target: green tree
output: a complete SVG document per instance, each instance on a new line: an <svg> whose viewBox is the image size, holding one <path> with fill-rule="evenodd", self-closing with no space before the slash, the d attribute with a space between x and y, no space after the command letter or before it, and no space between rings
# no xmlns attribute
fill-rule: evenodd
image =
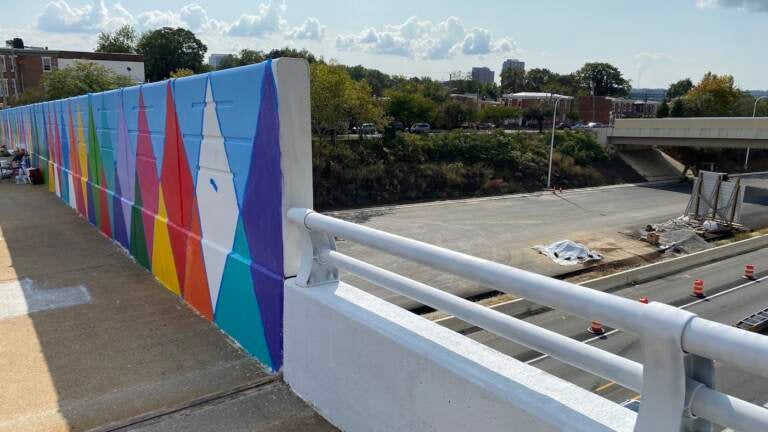
<svg viewBox="0 0 768 432"><path fill-rule="evenodd" d="M514 68L507 68L502 71L501 76L501 93L516 93L524 90L524 87L526 75L524 69Z"/></svg>
<svg viewBox="0 0 768 432"><path fill-rule="evenodd" d="M668 105L666 98L662 103L657 112L656 117L659 118L664 118L669 117L670 113L670 109L669 104Z"/></svg>
<svg viewBox="0 0 768 432"><path fill-rule="evenodd" d="M173 71L180 69L189 69L195 72L203 71L203 58L208 48L189 29L164 27L163 28L146 32L141 36L137 45L137 51L144 56L146 77L150 81L158 81L168 78Z"/></svg>
<svg viewBox="0 0 768 432"><path fill-rule="evenodd" d="M527 71L525 75L524 88L525 91L538 92L544 91L545 86L554 83L558 75L545 68L534 68Z"/></svg>
<svg viewBox="0 0 768 432"><path fill-rule="evenodd" d="M293 48L287 47L278 49L274 49L265 55L266 59L275 59L283 57L300 58L304 58L311 64L318 62L322 62L322 59L317 57L309 51L305 49L298 50ZM241 60L244 56L241 51ZM258 63L254 61L253 63Z"/></svg>
<svg viewBox="0 0 768 432"><path fill-rule="evenodd" d="M463 124L472 122L476 120L478 116L477 104L473 103L454 100L450 100L438 106L435 122L435 127L450 130L460 128Z"/></svg>
<svg viewBox="0 0 768 432"><path fill-rule="evenodd" d="M560 94L570 96L582 96L590 94L588 88L583 87L578 77L574 73L570 74L566 74L562 75L554 73L550 80L543 84L541 88L543 92Z"/></svg>
<svg viewBox="0 0 768 432"><path fill-rule="evenodd" d="M190 69L182 68L184 69L179 69L174 71L170 73L171 78L179 78L184 77L191 76L195 75L195 72Z"/></svg>
<svg viewBox="0 0 768 432"><path fill-rule="evenodd" d="M118 74L102 65L90 62L76 62L68 67L55 70L44 76L45 99L50 100L72 97L90 93L100 92L136 84L129 77Z"/></svg>
<svg viewBox="0 0 768 432"><path fill-rule="evenodd" d="M524 109L522 115L524 120L529 121L535 121L538 127L539 133L543 133L543 123L546 118L552 114L552 108L543 104L537 104L528 107Z"/></svg>
<svg viewBox="0 0 768 432"><path fill-rule="evenodd" d="M683 96L694 87L694 85L690 78L685 78L674 83L670 84L666 94L666 98L671 100Z"/></svg>
<svg viewBox="0 0 768 432"><path fill-rule="evenodd" d="M523 111L517 107L493 106L487 106L480 111L480 117L482 121L492 123L498 127L503 125L506 120L512 120L520 118Z"/></svg>
<svg viewBox="0 0 768 432"><path fill-rule="evenodd" d="M132 53L136 52L136 45L138 37L136 31L132 25L125 25L112 32L101 32L98 36L96 52L111 53Z"/></svg>
<svg viewBox="0 0 768 432"><path fill-rule="evenodd" d="M697 85L687 92L683 98L692 115L695 116L731 116L736 115L737 104L744 94L736 86L733 76L729 75L719 75L708 72Z"/></svg>
<svg viewBox="0 0 768 432"><path fill-rule="evenodd" d="M320 63L313 63L310 68L311 97L312 127L318 135L331 136L335 142L336 135L341 131L347 130L351 124L358 124L364 122L371 122L382 128L385 122L382 108L373 98L370 87L366 82L353 81L343 66Z"/></svg>
<svg viewBox="0 0 768 432"><path fill-rule="evenodd" d="M386 93L389 99L386 105L386 114L394 119L403 122L407 127L418 122L433 122L436 113L437 105L431 100L417 93L408 93L400 91L393 91Z"/></svg>
<svg viewBox="0 0 768 432"><path fill-rule="evenodd" d="M374 96L380 97L383 96L384 92L394 87L396 82L391 76L375 69L370 69L366 68L361 65L346 68L352 79L359 81L366 81L371 86Z"/></svg>
<svg viewBox="0 0 768 432"><path fill-rule="evenodd" d="M672 105L670 112L670 116L673 117L684 117L685 115L685 106L683 100L680 98L676 98L678 99L675 99Z"/></svg>
<svg viewBox="0 0 768 432"><path fill-rule="evenodd" d="M575 73L583 88L591 90L592 94L596 96L617 96L622 97L628 95L631 89L630 82L623 77L621 71L614 66L608 63L587 63Z"/></svg>

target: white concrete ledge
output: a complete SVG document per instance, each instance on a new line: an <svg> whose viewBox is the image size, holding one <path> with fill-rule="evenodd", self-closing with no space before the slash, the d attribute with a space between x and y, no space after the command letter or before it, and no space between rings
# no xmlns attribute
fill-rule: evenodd
<svg viewBox="0 0 768 432"><path fill-rule="evenodd" d="M516 360L371 295L343 283L311 288L297 287L290 278L285 285L285 379L297 393L340 429L347 431L538 431L632 431L636 414L583 389Z"/></svg>

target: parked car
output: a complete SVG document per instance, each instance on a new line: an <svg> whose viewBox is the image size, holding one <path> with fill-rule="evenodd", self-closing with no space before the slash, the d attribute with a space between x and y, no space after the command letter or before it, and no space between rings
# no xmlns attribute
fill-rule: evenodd
<svg viewBox="0 0 768 432"><path fill-rule="evenodd" d="M412 133L428 133L432 130L431 129L430 125L427 123L416 123L411 126L410 131Z"/></svg>
<svg viewBox="0 0 768 432"><path fill-rule="evenodd" d="M360 126L359 131L364 135L372 135L377 133L377 131L376 126L372 123L364 123Z"/></svg>
<svg viewBox="0 0 768 432"><path fill-rule="evenodd" d="M594 128L600 128L607 127L601 123L597 122L589 122L583 127L591 129Z"/></svg>
<svg viewBox="0 0 768 432"><path fill-rule="evenodd" d="M480 123L478 126L478 130L491 130L495 128L495 125L492 123L487 122L485 123Z"/></svg>
<svg viewBox="0 0 768 432"><path fill-rule="evenodd" d="M559 129L563 130L566 129L571 129L571 125L567 124L568 123L561 122L556 126L558 130Z"/></svg>
<svg viewBox="0 0 768 432"><path fill-rule="evenodd" d="M391 128L396 131L403 131L406 129L404 124L400 121L393 121L391 124Z"/></svg>

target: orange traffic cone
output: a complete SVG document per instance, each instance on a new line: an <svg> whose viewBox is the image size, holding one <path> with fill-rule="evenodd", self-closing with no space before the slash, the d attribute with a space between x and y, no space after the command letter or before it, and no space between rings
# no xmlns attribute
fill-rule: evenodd
<svg viewBox="0 0 768 432"><path fill-rule="evenodd" d="M588 329L589 332L596 335L601 335L605 333L605 331L602 325L599 321L593 321L592 320L591 325Z"/></svg>
<svg viewBox="0 0 768 432"><path fill-rule="evenodd" d="M703 291L704 285L703 280L699 279L696 279L693 284L693 289L692 294L694 297L703 298L704 296L704 289Z"/></svg>
<svg viewBox="0 0 768 432"><path fill-rule="evenodd" d="M745 267L744 278L752 280L756 279L755 278L754 274L755 272L755 266L752 264L747 264Z"/></svg>

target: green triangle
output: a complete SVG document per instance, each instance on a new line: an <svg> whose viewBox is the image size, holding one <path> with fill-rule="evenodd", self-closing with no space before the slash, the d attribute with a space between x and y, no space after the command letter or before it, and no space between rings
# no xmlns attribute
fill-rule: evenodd
<svg viewBox="0 0 768 432"><path fill-rule="evenodd" d="M151 271L151 266L147 249L141 209L142 207L141 193L139 185L137 180L135 187L135 201L132 206L130 242L130 253L140 264Z"/></svg>

